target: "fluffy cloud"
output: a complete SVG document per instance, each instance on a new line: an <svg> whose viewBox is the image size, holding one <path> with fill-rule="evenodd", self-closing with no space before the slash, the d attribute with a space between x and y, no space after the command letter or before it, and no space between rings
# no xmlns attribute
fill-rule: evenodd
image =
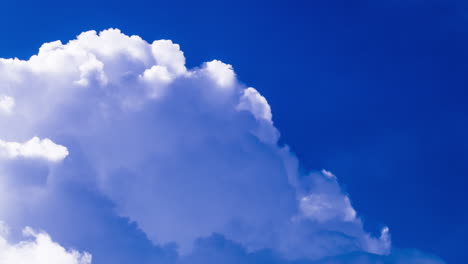
<svg viewBox="0 0 468 264"><path fill-rule="evenodd" d="M48 234L34 231L34 230L28 227L23 230L23 235L31 239L14 244L9 243L6 238L7 232L4 223L2 226L0 237L0 263L11 264L90 264L92 258L90 254L85 252L81 253L75 250L67 250L53 241Z"/></svg>
<svg viewBox="0 0 468 264"><path fill-rule="evenodd" d="M12 159L19 158L33 158L44 159L53 162L57 162L62 160L69 154L67 148L63 146L56 144L48 138L42 140L37 137L33 137L33 138L23 143L13 142L7 142L0 139L0 158Z"/></svg>
<svg viewBox="0 0 468 264"><path fill-rule="evenodd" d="M278 144L279 134L273 123L271 109L266 99L255 89L238 82L232 66L216 60L202 64L200 68L186 69L184 55L179 46L166 39L149 43L136 36L127 36L114 28L100 32L90 31L65 44L59 41L44 44L30 60L0 59L0 80L6 85L0 87L0 94L8 92L15 100L15 110L6 117L0 117L0 126L10 128L0 131L0 137L19 142L25 138L34 138L26 143L0 142L0 151L5 158L32 157L63 162L44 172L46 180L37 182L30 179L31 170L21 171L18 166L6 165L2 188L10 189L8 199L15 202L16 208L0 205L0 216L10 222L21 223L27 219L36 219L34 223L73 245L93 247L93 256L115 263L123 263L122 251L107 251L111 244L127 249L143 244L146 252L128 253L132 258L149 256L142 264L164 256L164 261L196 263L195 257L216 256L202 263L228 262L239 258L247 263L256 263L251 255L266 249L271 263L287 263L298 260L317 261L358 252L383 258L392 256L389 230L385 227L377 238L366 231L348 196L341 188L335 176L329 171L301 173L298 160L288 147ZM138 237L138 243L126 246L111 238L96 238L88 228L97 232L116 233L123 242ZM93 198L80 194L82 189L93 190L101 198ZM104 201L105 212L117 212L111 217L95 208ZM60 140L66 146L60 146L47 139L41 140L34 135ZM79 223L86 220L88 226L69 228L70 222ZM32 190L36 194L33 202L23 195ZM43 220L57 214L56 223ZM175 247L182 256L174 258ZM57 211L52 210L51 204L57 204ZM226 252L219 245L229 246ZM5 92L2 87L14 87Z"/></svg>
<svg viewBox="0 0 468 264"><path fill-rule="evenodd" d="M5 114L11 114L12 111L15 104L15 102L13 98L9 96L4 95L0 95L0 113Z"/></svg>
<svg viewBox="0 0 468 264"><path fill-rule="evenodd" d="M205 69L208 74L209 77L216 82L217 86L221 88L230 87L232 86L235 80L235 75L232 66L228 64L226 64L218 60L212 60L214 61L207 62L205 65Z"/></svg>

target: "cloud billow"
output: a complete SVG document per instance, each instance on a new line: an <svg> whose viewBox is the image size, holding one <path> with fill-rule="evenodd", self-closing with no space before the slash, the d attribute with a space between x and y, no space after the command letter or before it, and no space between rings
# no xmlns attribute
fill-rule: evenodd
<svg viewBox="0 0 468 264"><path fill-rule="evenodd" d="M267 101L257 90L238 81L232 66L216 60L204 63L198 68L186 69L184 55L179 46L168 40L155 41L151 44L136 36L127 36L115 28L99 32L87 31L65 45L59 41L44 44L30 60L0 59L0 92L1 104L0 127L8 127L0 131L0 170L3 174L0 188L6 190L0 202L0 217L14 227L29 226L48 231L57 241L93 253L93 263L298 263L353 263L354 259L366 259L367 263L399 263L402 258L410 263L444 263L438 259L421 254L393 252L388 227L383 228L380 235L374 236L364 230L362 222L334 175L328 171L300 173L298 160L288 147L278 144L279 132L274 126L271 109ZM45 166L43 182L23 184L27 177L19 175L14 164L16 158L36 160Z"/></svg>

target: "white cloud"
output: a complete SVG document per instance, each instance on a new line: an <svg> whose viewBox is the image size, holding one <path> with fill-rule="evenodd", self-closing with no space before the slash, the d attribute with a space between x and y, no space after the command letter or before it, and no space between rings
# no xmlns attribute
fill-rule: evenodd
<svg viewBox="0 0 468 264"><path fill-rule="evenodd" d="M185 57L178 44L174 44L171 40L160 40L152 42L152 51L157 64L168 69L168 71L175 75L179 75L183 74L187 71L185 65Z"/></svg>
<svg viewBox="0 0 468 264"><path fill-rule="evenodd" d="M215 60L208 62L205 64L205 68L207 72L209 77L216 82L217 85L221 88L230 87L233 85L235 78L235 74L231 65L227 64L224 63L218 60Z"/></svg>
<svg viewBox="0 0 468 264"><path fill-rule="evenodd" d="M148 96L151 98L156 98L160 97L164 94L165 90L164 90L167 86L169 84L173 81L173 77L171 75L168 71L166 67L158 65L154 65L149 69L145 70L143 74L139 76L143 82L146 86Z"/></svg>
<svg viewBox="0 0 468 264"><path fill-rule="evenodd" d="M333 173L324 169L322 169L321 173L326 176L332 179L335 179L336 177Z"/></svg>
<svg viewBox="0 0 468 264"><path fill-rule="evenodd" d="M366 248L368 252L376 254L388 254L390 253L391 245L391 238L390 234L389 229L388 227L383 227L381 230L380 236L379 238L375 238L368 235L365 236L366 244Z"/></svg>
<svg viewBox="0 0 468 264"><path fill-rule="evenodd" d="M347 194L343 192L334 175L327 171L304 174L299 169L299 162L287 147L278 145L279 133L273 124L271 108L267 101L256 89L244 86L237 80L231 65L216 60L205 63L201 68L186 69L184 56L179 46L168 40L156 41L150 44L137 36L127 36L115 28L98 33L94 31L85 32L66 44L55 42L44 44L38 54L27 60L0 60L0 93L11 92L16 101L14 120L8 123L0 118L0 127L9 127L0 131L0 138L31 137L35 135L45 135L70 142L70 163L65 162L47 176L54 178L45 187L41 186L40 193L52 192L60 198L60 193L52 183L70 181L73 186L79 181L112 201L118 213L133 220L155 244L177 242L185 254L190 250L194 241L217 232L249 249L271 248L290 258L304 258L315 259L358 251L387 254L391 247L390 237L386 228L379 238L367 233ZM58 162L69 155L68 148L57 144L48 139L33 138L25 143L0 141L0 158L39 158ZM24 211L40 212L49 205L41 200L28 203L15 203L19 209L28 205L28 210L14 210L2 213L13 219L24 219ZM4 188L13 188L28 177L14 177L16 166L10 166L7 177ZM19 195L14 191L10 191L10 196ZM2 87L13 87L5 92Z"/></svg>
<svg viewBox="0 0 468 264"><path fill-rule="evenodd" d="M237 107L238 110L248 110L258 119L264 120L270 123L272 122L272 116L271 109L267 101L255 88L249 87L243 91L243 94Z"/></svg>
<svg viewBox="0 0 468 264"><path fill-rule="evenodd" d="M356 218L356 213L354 209L353 209L347 196L342 196L337 201L335 196L324 193L325 194L319 194L313 193L308 195L301 198L300 203L300 207L303 214L307 217L322 222L331 220L335 218L339 218L344 221L354 221Z"/></svg>
<svg viewBox="0 0 468 264"><path fill-rule="evenodd" d="M80 78L76 83L83 86L88 86L92 80L96 80L98 84L103 85L107 84L107 76L104 74L103 63L95 58L94 56L90 56L88 60L79 66Z"/></svg>
<svg viewBox="0 0 468 264"><path fill-rule="evenodd" d="M5 114L11 114L15 105L15 102L13 97L8 96L4 95L0 95L0 113Z"/></svg>
<svg viewBox="0 0 468 264"><path fill-rule="evenodd" d="M300 213L304 217L321 222L333 220L338 220L346 222L359 222L356 212L352 206L349 197L341 190L336 177L330 172L322 169L321 173L313 173L308 176L307 183L299 202Z"/></svg>
<svg viewBox="0 0 468 264"><path fill-rule="evenodd" d="M41 232L37 232L28 227L23 230L24 236L30 239L14 244L9 243L4 233L0 233L0 263L5 264L91 264L92 257L88 252L81 253L75 250L67 250L52 240L48 234Z"/></svg>
<svg viewBox="0 0 468 264"><path fill-rule="evenodd" d="M216 60L205 63L203 67L187 70L183 53L178 45L168 40L156 41L150 44L136 36L127 36L114 28L98 33L91 31L83 33L69 43L53 42L42 46L39 53L28 60L0 60L0 80L13 89L20 113L10 127L25 134L45 134L53 138L59 136L75 143L97 173L92 180L100 191L115 202L119 213L136 221L153 241L163 243L176 241L185 252L197 238L219 232L246 245L250 249L272 247L292 256L318 258L330 253L318 250L322 245L313 243L295 244L304 250L289 254L282 244L283 229L290 225L302 224L289 221L302 210L301 222L320 220L322 230L335 229L361 242L367 234L358 220L347 196L342 194L337 181L326 182L321 175L312 174L306 177L316 181L316 189L303 188L294 156L284 148L277 145L279 134L273 124L271 109L266 99L255 88L242 86L236 79L232 66ZM28 157L59 161L68 156L68 149L47 139L34 138L26 143L1 142L2 155L7 158ZM6 131L0 131L0 137L13 137ZM61 166L63 173L70 173L66 167ZM321 236L327 245L332 240ZM77 178L85 177L76 170ZM290 181L299 184L291 187Z"/></svg>
<svg viewBox="0 0 468 264"><path fill-rule="evenodd" d="M33 137L32 139L23 143L13 142L9 142L0 140L0 158L12 159L19 158L31 158L44 159L53 162L57 162L63 160L69 154L67 148L63 146L56 144L48 138L42 140L37 137Z"/></svg>

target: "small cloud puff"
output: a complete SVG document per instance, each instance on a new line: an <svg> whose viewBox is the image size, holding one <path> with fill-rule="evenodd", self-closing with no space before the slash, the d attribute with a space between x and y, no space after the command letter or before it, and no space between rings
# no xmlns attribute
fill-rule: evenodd
<svg viewBox="0 0 468 264"><path fill-rule="evenodd" d="M9 142L0 140L0 158L11 159L21 158L42 159L52 162L58 162L64 159L69 154L68 149L64 146L56 144L54 142L47 138L41 140L41 139L37 137L33 137L33 138L23 143L13 142Z"/></svg>
<svg viewBox="0 0 468 264"><path fill-rule="evenodd" d="M4 95L0 95L0 114L7 114L7 115L11 114L15 105L15 101L13 97L8 96Z"/></svg>
<svg viewBox="0 0 468 264"><path fill-rule="evenodd" d="M336 179L336 176L331 172L327 170L323 169L322 169L321 173L331 179Z"/></svg>
<svg viewBox="0 0 468 264"><path fill-rule="evenodd" d="M205 63L205 69L211 79L216 82L217 85L221 88L227 88L232 87L233 84L235 79L235 74L231 65L230 64L226 64L218 60L215 60Z"/></svg>

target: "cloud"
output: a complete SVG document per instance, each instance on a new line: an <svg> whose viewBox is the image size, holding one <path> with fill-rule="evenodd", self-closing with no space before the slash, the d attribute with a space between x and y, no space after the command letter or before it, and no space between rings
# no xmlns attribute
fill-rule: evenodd
<svg viewBox="0 0 468 264"><path fill-rule="evenodd" d="M207 62L205 65L205 69L209 77L215 81L218 87L222 88L231 87L234 83L235 75L232 66L228 64L226 64L218 60L212 60L214 61Z"/></svg>
<svg viewBox="0 0 468 264"><path fill-rule="evenodd" d="M13 110L15 103L14 98L4 95L0 95L0 113L5 114L11 114Z"/></svg>
<svg viewBox="0 0 468 264"><path fill-rule="evenodd" d="M321 172L322 174L328 177L333 179L337 177L331 172L324 169L322 169Z"/></svg>
<svg viewBox="0 0 468 264"><path fill-rule="evenodd" d="M33 137L33 138L23 143L13 142L7 142L0 139L0 158L10 159L23 158L31 158L44 159L53 162L57 162L62 160L69 154L67 148L63 146L56 144L48 138L42 140L37 137Z"/></svg>
<svg viewBox="0 0 468 264"><path fill-rule="evenodd" d="M11 264L90 264L92 259L91 255L87 252L81 253L75 250L67 250L53 241L48 234L41 232L37 232L27 226L23 231L24 236L31 239L14 244L9 243L5 236L7 235L6 229L4 224L2 224L3 227L0 236L0 263Z"/></svg>
<svg viewBox="0 0 468 264"><path fill-rule="evenodd" d="M237 107L238 110L246 110L252 113L255 118L266 121L270 123L272 122L272 116L271 109L267 101L258 91L251 87L249 87L243 91L243 94Z"/></svg>
<svg viewBox="0 0 468 264"><path fill-rule="evenodd" d="M137 36L127 36L115 28L99 32L87 31L65 44L59 41L44 44L30 60L0 59L0 79L5 87L15 87L7 91L0 87L0 94L8 92L15 98L15 111L8 119L0 117L0 126L10 128L0 131L0 137L18 141L24 138L33 138L25 143L0 141L0 150L5 158L38 158L61 162L43 173L34 166L26 171L23 166L1 165L5 174L0 187L11 190L3 197L16 207L0 205L0 217L16 224L29 220L34 222L24 224L46 228L54 237L85 249L92 246L94 258L114 263L151 263L156 259L164 259L164 263L194 262L197 255L202 261L204 253L197 253L203 248L213 252L214 257L203 263L235 260L256 263L252 255L264 257L274 263L310 263L358 252L382 257L393 256L389 229L384 227L378 237L367 232L347 193L342 190L336 177L329 171L302 173L299 160L286 146L278 143L280 134L274 125L271 108L266 99L254 88L245 86L237 80L232 66L216 60L205 63L199 68L186 69L184 55L179 46L168 40L155 41L150 44ZM45 177L44 181L30 180L32 171ZM66 147L54 143L46 138L59 139ZM227 246L229 250L223 251L219 244ZM34 135L44 135L46 139L41 140ZM94 233L105 233L99 237Z"/></svg>
<svg viewBox="0 0 468 264"><path fill-rule="evenodd" d="M167 68L168 72L169 72L176 76L184 74L187 70L185 66L185 58L178 44L174 44L171 40L159 40L153 42L151 47L153 55L157 64L158 65Z"/></svg>

